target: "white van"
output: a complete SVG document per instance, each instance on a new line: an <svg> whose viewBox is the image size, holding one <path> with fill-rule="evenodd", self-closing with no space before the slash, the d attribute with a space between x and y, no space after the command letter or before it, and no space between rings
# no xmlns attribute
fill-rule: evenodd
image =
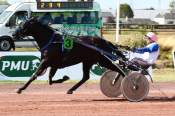
<svg viewBox="0 0 175 116"><path fill-rule="evenodd" d="M60 23L57 19L57 23L53 23L53 25L61 24L70 29L70 30L75 29L82 31L86 32L88 34L99 35L100 37L101 33L102 22L101 19L101 11L100 6L96 3L91 1L89 2L40 2L36 2L36 0L32 0L32 2L22 2L13 4L6 9L4 11L0 16L0 51L10 51L14 44L17 47L30 47L35 45L34 43L34 39L30 38L24 38L17 40L13 40L12 35L13 31L14 32L21 22L23 22L28 18L32 17L33 16L38 16L40 17L49 12L50 13L53 20L62 15L63 13L65 20L66 18L65 22ZM91 19L94 19L90 22L81 22L82 17L86 14L90 14ZM75 13L77 16L76 23L72 22L72 18ZM71 19L69 22L67 19Z"/></svg>
<svg viewBox="0 0 175 116"><path fill-rule="evenodd" d="M0 51L9 51L12 47L14 43L14 41L12 37L12 33L14 32L21 22L25 21L27 17L29 17L30 8L30 4L28 3L18 3L14 4L10 6L1 13L0 18Z"/></svg>

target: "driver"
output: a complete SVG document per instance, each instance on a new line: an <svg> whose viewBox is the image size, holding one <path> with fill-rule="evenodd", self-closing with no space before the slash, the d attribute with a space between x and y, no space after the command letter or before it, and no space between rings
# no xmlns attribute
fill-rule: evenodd
<svg viewBox="0 0 175 116"><path fill-rule="evenodd" d="M131 60L131 62L137 65L137 64L141 66L143 68L147 69L156 62L157 59L159 54L159 50L160 48L157 42L157 38L158 39L155 33L151 32L148 32L145 36L146 40L147 38L148 44L148 45L142 48L135 48L132 50L133 52L141 54L141 56L143 58L140 58L136 57ZM144 54L146 53L146 55L144 56L142 56Z"/></svg>

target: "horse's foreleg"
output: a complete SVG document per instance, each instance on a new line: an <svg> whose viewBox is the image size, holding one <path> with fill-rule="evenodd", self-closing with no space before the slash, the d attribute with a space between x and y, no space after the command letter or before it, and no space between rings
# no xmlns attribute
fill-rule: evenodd
<svg viewBox="0 0 175 116"><path fill-rule="evenodd" d="M57 70L57 68L51 67L49 74L49 85L52 85L53 82L52 79L55 74Z"/></svg>
<svg viewBox="0 0 175 116"><path fill-rule="evenodd" d="M45 61L44 60L42 61L41 62L38 68L31 78L21 87L17 90L18 95L19 94L23 92L22 91L26 89L31 83L33 81L38 77L36 76L38 76L47 68L43 66L46 66L44 65Z"/></svg>
<svg viewBox="0 0 175 116"><path fill-rule="evenodd" d="M80 81L76 84L70 89L68 90L67 94L72 94L73 92L74 91L84 83L90 78L89 75L90 69L93 64L89 62L85 62L87 63L83 63L83 77L81 81Z"/></svg>

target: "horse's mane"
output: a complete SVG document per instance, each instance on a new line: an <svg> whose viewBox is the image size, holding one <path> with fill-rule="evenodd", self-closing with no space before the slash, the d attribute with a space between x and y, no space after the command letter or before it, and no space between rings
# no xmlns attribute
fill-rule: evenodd
<svg viewBox="0 0 175 116"><path fill-rule="evenodd" d="M53 32L56 30L48 25L42 24L42 22L38 21L40 26L42 26L42 28L46 29Z"/></svg>

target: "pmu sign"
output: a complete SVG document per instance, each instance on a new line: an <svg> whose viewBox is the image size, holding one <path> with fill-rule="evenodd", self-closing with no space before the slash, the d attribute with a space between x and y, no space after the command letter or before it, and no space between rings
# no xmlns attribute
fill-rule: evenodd
<svg viewBox="0 0 175 116"><path fill-rule="evenodd" d="M8 55L0 57L0 70L1 74L2 74L7 77L30 77L35 71L38 67L40 63L40 59L36 56L28 55L21 55L17 56L11 55Z"/></svg>
<svg viewBox="0 0 175 116"><path fill-rule="evenodd" d="M35 71L39 65L40 63L40 59L41 53L39 52L0 52L0 80L27 81ZM71 77L72 80L78 80L82 79L83 74L82 71L82 63L79 63L79 64L72 66L64 68L58 70L53 78L55 79L59 79L64 76L66 75L70 77ZM91 70L90 76L91 78L89 79L98 80L99 80L101 76L105 70L102 68L96 65L94 65ZM46 72L40 76L37 77L38 80L48 80L49 70L46 70ZM70 47L70 45L66 45L66 47Z"/></svg>

